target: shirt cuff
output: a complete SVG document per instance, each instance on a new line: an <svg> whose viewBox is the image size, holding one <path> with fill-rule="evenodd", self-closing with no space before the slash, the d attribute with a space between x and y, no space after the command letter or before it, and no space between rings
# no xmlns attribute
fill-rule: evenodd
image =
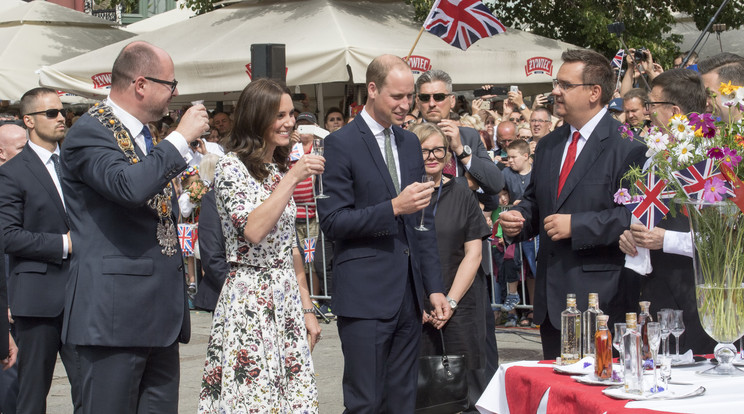
<svg viewBox="0 0 744 414"><path fill-rule="evenodd" d="M68 238L66 234L64 234L62 235L63 241L63 250L62 259L65 260L68 258L68 254L69 248Z"/></svg>
<svg viewBox="0 0 744 414"><path fill-rule="evenodd" d="M174 145L184 159L188 161L192 157L189 151L189 146L182 134L176 131L171 132L168 136L164 139Z"/></svg>
<svg viewBox="0 0 744 414"><path fill-rule="evenodd" d="M469 171L470 167L471 169L472 160L475 155L476 154L471 154L470 158L467 164L464 164L465 169Z"/></svg>
<svg viewBox="0 0 744 414"><path fill-rule="evenodd" d="M689 257L693 257L693 249L691 236L690 232L679 232L666 230L664 235L663 246L663 252L671 254L675 254Z"/></svg>

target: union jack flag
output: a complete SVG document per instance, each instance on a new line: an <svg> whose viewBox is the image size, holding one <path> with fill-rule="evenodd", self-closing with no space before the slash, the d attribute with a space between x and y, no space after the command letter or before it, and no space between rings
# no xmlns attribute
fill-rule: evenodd
<svg viewBox="0 0 744 414"><path fill-rule="evenodd" d="M717 167L714 159L709 159L699 162L685 169L672 173L690 199L702 199L705 183L710 179L717 177L723 181L726 192L725 197L734 196L734 191L724 175Z"/></svg>
<svg viewBox="0 0 744 414"><path fill-rule="evenodd" d="M425 30L441 38L450 45L466 50L477 40L505 32L506 28L500 21L496 19L486 6L480 0L436 0L424 24Z"/></svg>
<svg viewBox="0 0 744 414"><path fill-rule="evenodd" d="M180 223L177 230L178 232L178 238L181 248L182 252L184 256L194 256L194 246L197 238L195 226L193 224L185 223Z"/></svg>
<svg viewBox="0 0 744 414"><path fill-rule="evenodd" d="M304 154L303 144L298 142L293 146L291 151L289 155L290 159L290 161L296 161L300 159Z"/></svg>
<svg viewBox="0 0 744 414"><path fill-rule="evenodd" d="M657 178L653 169L648 172L646 184L639 180L635 183L636 187L643 193L643 199L639 202L626 204L626 206L636 218L649 229L655 227L658 223L669 211L668 203L675 193L672 189L666 189L667 181Z"/></svg>
<svg viewBox="0 0 744 414"><path fill-rule="evenodd" d="M621 68L622 66L623 59L625 55L624 49L619 49L618 51L612 60L611 65L612 67Z"/></svg>
<svg viewBox="0 0 744 414"><path fill-rule="evenodd" d="M309 263L314 261L314 257L316 245L316 239L317 238L314 237L303 240L302 246L304 255L304 262Z"/></svg>

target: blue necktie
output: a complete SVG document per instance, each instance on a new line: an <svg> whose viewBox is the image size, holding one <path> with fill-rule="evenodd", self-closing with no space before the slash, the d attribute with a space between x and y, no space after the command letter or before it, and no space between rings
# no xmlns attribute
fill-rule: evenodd
<svg viewBox="0 0 744 414"><path fill-rule="evenodd" d="M145 142L146 146L146 153L149 154L152 150L154 145L150 131L147 125L143 125L142 134L144 137Z"/></svg>

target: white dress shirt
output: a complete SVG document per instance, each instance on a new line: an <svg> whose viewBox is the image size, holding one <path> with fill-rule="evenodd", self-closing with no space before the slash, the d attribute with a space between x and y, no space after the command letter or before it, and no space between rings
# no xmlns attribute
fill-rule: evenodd
<svg viewBox="0 0 744 414"><path fill-rule="evenodd" d="M607 111L606 107L604 107L579 130L580 138L577 143L576 152L576 160L589 138ZM565 161L566 155L572 139L568 139L565 145L561 161L561 166ZM573 136L574 132L578 130L573 126L570 126L570 131L569 138Z"/></svg>
<svg viewBox="0 0 744 414"><path fill-rule="evenodd" d="M361 116L373 134L378 144L379 148L387 165L388 161L385 157L385 144L384 127L376 121L367 113L366 108L363 108L361 112ZM401 187L401 191L404 189L400 186L401 180L401 176L398 151L394 133L393 134L392 127L389 127L391 145L397 173L399 186Z"/></svg>

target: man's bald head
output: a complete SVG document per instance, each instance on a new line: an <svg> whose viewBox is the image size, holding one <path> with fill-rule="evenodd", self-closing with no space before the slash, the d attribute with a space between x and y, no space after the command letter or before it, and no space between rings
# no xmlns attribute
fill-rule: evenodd
<svg viewBox="0 0 744 414"><path fill-rule="evenodd" d="M399 57L394 55L386 54L377 57L368 65L366 73L366 82L369 86L369 83L374 82L378 89L382 89L385 85L385 82L388 75L393 69L403 69L410 72L410 67L404 60Z"/></svg>
<svg viewBox="0 0 744 414"><path fill-rule="evenodd" d="M497 141L499 148L504 149L512 142L516 139L517 133L517 129L516 124L510 121L502 121L497 127Z"/></svg>
<svg viewBox="0 0 744 414"><path fill-rule="evenodd" d="M18 125L12 124L6 124L4 125L0 125L0 165L1 165L8 161L20 152L26 144L27 138L26 130Z"/></svg>
<svg viewBox="0 0 744 414"><path fill-rule="evenodd" d="M160 71L163 59L169 57L166 52L162 49L146 42L140 41L136 41L125 46L121 51L114 62L112 70L112 87L121 90L126 89L132 81L138 76L151 76L156 74Z"/></svg>

